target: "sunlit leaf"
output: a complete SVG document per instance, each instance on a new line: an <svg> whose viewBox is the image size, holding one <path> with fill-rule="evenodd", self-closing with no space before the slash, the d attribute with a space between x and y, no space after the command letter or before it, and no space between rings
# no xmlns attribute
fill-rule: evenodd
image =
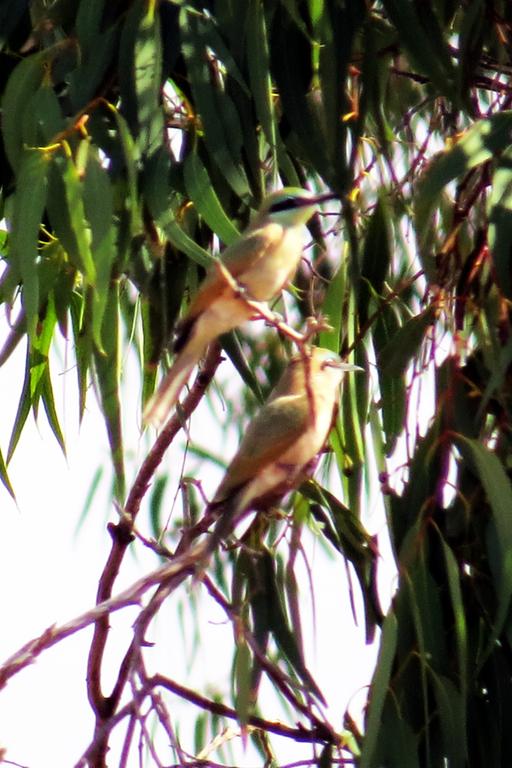
<svg viewBox="0 0 512 768"><path fill-rule="evenodd" d="M225 213L213 188L211 181L205 168L196 152L190 152L186 158L183 167L185 183L188 195L196 207L198 212L226 246L239 239L240 233Z"/></svg>

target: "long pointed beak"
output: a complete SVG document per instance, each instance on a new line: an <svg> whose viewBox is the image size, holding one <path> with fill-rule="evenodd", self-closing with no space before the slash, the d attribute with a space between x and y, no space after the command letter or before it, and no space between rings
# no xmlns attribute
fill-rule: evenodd
<svg viewBox="0 0 512 768"><path fill-rule="evenodd" d="M327 365L334 367L340 370L347 371L364 371L364 369L358 365L342 362L338 362L334 360L327 362Z"/></svg>

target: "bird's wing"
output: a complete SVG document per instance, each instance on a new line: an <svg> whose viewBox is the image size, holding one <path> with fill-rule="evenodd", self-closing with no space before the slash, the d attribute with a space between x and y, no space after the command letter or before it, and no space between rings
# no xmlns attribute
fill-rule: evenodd
<svg viewBox="0 0 512 768"><path fill-rule="evenodd" d="M269 248L275 247L283 236L282 228L277 225L254 230L226 249L222 255L221 261L236 281L247 271L255 266L260 259L264 258ZM187 316L189 318L195 318L217 298L227 286L220 270L213 264L210 268L194 299L191 304Z"/></svg>
<svg viewBox="0 0 512 768"><path fill-rule="evenodd" d="M258 415L251 423L240 445L238 452L227 469L226 474L215 495L215 502L221 502L257 475L258 471L280 458L301 436L309 425L309 405L305 395L293 395L279 398L268 403L261 410Z"/></svg>

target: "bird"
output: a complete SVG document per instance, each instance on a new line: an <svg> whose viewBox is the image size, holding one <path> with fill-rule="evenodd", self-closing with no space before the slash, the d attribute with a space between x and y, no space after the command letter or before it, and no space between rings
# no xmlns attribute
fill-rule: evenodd
<svg viewBox="0 0 512 768"><path fill-rule="evenodd" d="M247 301L262 303L273 299L294 276L302 255L304 226L318 208L319 203L338 197L331 192L319 194L297 187L285 187L266 196L258 213L237 241L224 250L220 262L216 260L209 269L185 317L179 322L174 347L175 359L156 392L148 402L143 412L143 423L159 426L167 419L192 371L210 342L255 316L255 310Z"/></svg>
<svg viewBox="0 0 512 768"><path fill-rule="evenodd" d="M341 358L331 350L313 346L293 356L273 391L247 428L239 447L209 505L209 511L219 520L213 531L213 543L223 539L232 528L239 516L251 511L260 511L268 509L297 487L314 472L318 456L327 441L337 411L339 386L346 372L360 370L359 366L342 362Z"/></svg>

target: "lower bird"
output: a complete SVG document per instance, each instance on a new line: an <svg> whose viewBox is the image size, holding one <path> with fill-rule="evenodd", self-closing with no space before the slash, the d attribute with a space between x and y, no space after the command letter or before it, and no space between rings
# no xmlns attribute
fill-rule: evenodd
<svg viewBox="0 0 512 768"><path fill-rule="evenodd" d="M176 403L180 392L209 343L219 336L237 327L254 316L254 310L245 299L258 302L265 302L273 299L294 275L302 254L304 225L316 211L320 203L336 196L330 193L317 195L300 188L285 188L271 194L265 199L259 212L238 241L227 248L222 255L222 268L216 261L209 270L186 315L178 326L174 347L175 357L173 364L158 389L145 408L143 418L145 423L161 426Z"/></svg>
<svg viewBox="0 0 512 768"><path fill-rule="evenodd" d="M224 538L239 517L249 511L265 510L279 501L314 472L317 457L327 441L335 416L339 399L338 390L344 374L348 371L362 370L357 366L345 363L332 351L318 347L313 347L293 357L269 398L250 424L235 456L229 465L209 507L219 519L213 535L214 542Z"/></svg>

